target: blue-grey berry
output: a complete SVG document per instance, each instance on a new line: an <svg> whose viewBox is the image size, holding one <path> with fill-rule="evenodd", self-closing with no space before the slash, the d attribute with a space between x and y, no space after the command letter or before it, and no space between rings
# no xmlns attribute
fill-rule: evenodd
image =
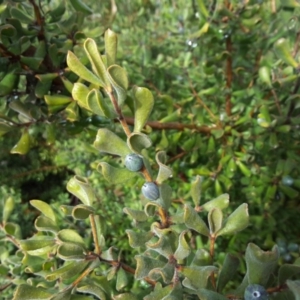
<svg viewBox="0 0 300 300"><path fill-rule="evenodd" d="M156 183L152 182L146 182L142 187L142 194L149 200L154 201L158 199L159 197L159 189Z"/></svg>
<svg viewBox="0 0 300 300"><path fill-rule="evenodd" d="M292 186L294 182L294 180L291 176L287 175L283 177L282 180L282 184L286 186Z"/></svg>
<svg viewBox="0 0 300 300"><path fill-rule="evenodd" d="M268 294L266 290L263 286L256 284L251 284L253 285L248 285L248 286L245 291L244 295L244 299L247 300L268 300Z"/></svg>
<svg viewBox="0 0 300 300"><path fill-rule="evenodd" d="M140 155L133 153L129 154L125 157L125 165L127 169L131 171L136 172L140 171L143 167L143 159Z"/></svg>

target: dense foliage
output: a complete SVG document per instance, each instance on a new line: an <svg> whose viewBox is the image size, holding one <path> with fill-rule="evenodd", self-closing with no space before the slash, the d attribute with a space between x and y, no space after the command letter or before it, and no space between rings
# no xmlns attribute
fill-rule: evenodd
<svg viewBox="0 0 300 300"><path fill-rule="evenodd" d="M0 136L1 150L0 202L3 212L0 227L0 288L4 299L33 299L242 299L296 299L300 298L299 272L299 167L299 52L299 3L295 1L152 1L148 0L92 2L90 6L78 0L60 1L20 1L0 1Z"/></svg>

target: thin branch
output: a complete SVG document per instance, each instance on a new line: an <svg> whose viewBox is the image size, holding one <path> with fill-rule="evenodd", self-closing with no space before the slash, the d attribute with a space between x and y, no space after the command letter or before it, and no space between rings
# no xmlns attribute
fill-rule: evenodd
<svg viewBox="0 0 300 300"><path fill-rule="evenodd" d="M195 89L194 88L189 76L188 72L186 70L186 74L189 82L190 88L193 94L193 95L200 104L201 104L211 117L212 118L218 120L218 119L213 113L199 96Z"/></svg>
<svg viewBox="0 0 300 300"><path fill-rule="evenodd" d="M125 270L127 272L133 275L136 273L136 270L133 268L122 262L118 261L112 261L106 260L100 257L99 256L99 260L103 262L107 263L116 268L121 268ZM156 281L154 281L147 277L145 277L142 279L154 287L156 285Z"/></svg>
<svg viewBox="0 0 300 300"><path fill-rule="evenodd" d="M113 92L114 91L107 91L107 93L111 101L115 111L116 112L118 116L118 120L122 126L124 131L128 138L131 134L131 132L129 128L125 118L124 117L120 107L117 102L117 100Z"/></svg>
<svg viewBox="0 0 300 300"><path fill-rule="evenodd" d="M31 175L37 173L51 171L59 169L66 168L66 166L46 166L36 169L24 172L18 174L4 179L2 182L6 182L12 180L12 179L16 179Z"/></svg>
<svg viewBox="0 0 300 300"><path fill-rule="evenodd" d="M12 285L12 282L10 282L1 286L0 287L0 292L4 291L4 290Z"/></svg>
<svg viewBox="0 0 300 300"><path fill-rule="evenodd" d="M96 254L100 255L101 251L101 249L99 243L97 232L95 219L93 214L92 214L88 217L90 218L92 233L95 246Z"/></svg>
<svg viewBox="0 0 300 300"><path fill-rule="evenodd" d="M216 238L214 234L212 234L212 236L211 234L209 238L210 244L210 254L211 260L213 263L214 259L215 243ZM210 277L211 281L212 284L215 289L216 287L216 282L214 273L212 273Z"/></svg>
<svg viewBox="0 0 300 300"><path fill-rule="evenodd" d="M295 57L299 49L300 37L300 32L297 32L297 37L295 42L294 49L292 55L294 57Z"/></svg>
<svg viewBox="0 0 300 300"><path fill-rule="evenodd" d="M232 43L231 38L229 35L228 38L226 40L226 50L228 54L227 56L226 65L226 87L228 90L228 92L226 96L226 100L225 107L226 113L229 117L231 114L231 95L232 79L233 75L232 68Z"/></svg>

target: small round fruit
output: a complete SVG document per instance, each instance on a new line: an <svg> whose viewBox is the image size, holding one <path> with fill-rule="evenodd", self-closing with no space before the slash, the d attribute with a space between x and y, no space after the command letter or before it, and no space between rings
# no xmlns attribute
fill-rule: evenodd
<svg viewBox="0 0 300 300"><path fill-rule="evenodd" d="M244 295L244 299L247 300L268 300L268 294L266 290L263 286L256 284L251 284L253 285L248 285L248 286L245 291Z"/></svg>
<svg viewBox="0 0 300 300"><path fill-rule="evenodd" d="M292 186L294 182L294 180L291 176L287 175L283 177L282 180L282 184L286 186Z"/></svg>
<svg viewBox="0 0 300 300"><path fill-rule="evenodd" d="M156 183L152 182L146 182L142 187L142 194L149 200L154 201L158 199L159 197L159 189Z"/></svg>
<svg viewBox="0 0 300 300"><path fill-rule="evenodd" d="M137 172L141 170L143 166L143 159L140 155L133 153L129 154L125 157L125 165L128 170L135 172Z"/></svg>

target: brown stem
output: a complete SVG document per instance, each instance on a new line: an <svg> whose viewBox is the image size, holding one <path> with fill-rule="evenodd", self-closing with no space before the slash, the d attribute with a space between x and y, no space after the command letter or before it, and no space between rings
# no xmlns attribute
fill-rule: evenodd
<svg viewBox="0 0 300 300"><path fill-rule="evenodd" d="M115 111L118 116L118 120L123 128L124 131L128 138L131 134L131 131L128 125L127 120L124 116L119 105L118 106L117 100L113 92L110 87L106 89L106 91L113 105ZM152 179L147 169L145 168L143 168L142 172L147 182L148 181L152 181ZM134 120L132 123L134 124Z"/></svg>
<svg viewBox="0 0 300 300"><path fill-rule="evenodd" d="M168 216L166 210L164 210L164 209L160 207L158 210L158 213L160 217L161 221L161 227L164 228L170 227L169 226Z"/></svg>
<svg viewBox="0 0 300 300"><path fill-rule="evenodd" d="M189 82L190 88L193 94L193 95L196 99L204 108L213 119L218 119L213 113L199 96L195 89L194 88L189 76L188 72L186 70L186 74Z"/></svg>
<svg viewBox="0 0 300 300"><path fill-rule="evenodd" d="M107 90L107 93L113 105L114 109L118 116L118 120L122 126L124 131L128 138L131 134L131 132L129 128L125 118L124 117L120 107L117 102L117 100L113 92L114 91L111 91Z"/></svg>
<svg viewBox="0 0 300 300"><path fill-rule="evenodd" d="M12 282L10 282L1 286L0 287L0 292L4 291L4 290L12 285Z"/></svg>
<svg viewBox="0 0 300 300"><path fill-rule="evenodd" d="M100 247L98 238L96 225L94 215L92 214L88 217L90 218L92 233L95 246L96 254L100 255L101 252L101 248Z"/></svg>
<svg viewBox="0 0 300 300"><path fill-rule="evenodd" d="M92 261L92 265L91 265L84 271L83 272L72 284L73 287L74 285L74 287L78 285L78 283L89 275L89 273L91 273L95 268L95 266L93 266L94 261L93 263Z"/></svg>
<svg viewBox="0 0 300 300"><path fill-rule="evenodd" d="M12 179L16 179L31 175L32 174L38 173L41 172L45 172L59 169L63 168L67 168L64 166L46 166L36 169L20 173L16 175L11 177L6 178L1 182L6 182L12 180Z"/></svg>
<svg viewBox="0 0 300 300"><path fill-rule="evenodd" d="M226 113L229 117L231 114L231 90L230 92L232 85L232 43L231 38L229 35L228 38L226 40L226 50L228 54L227 56L226 65L226 87L228 90L228 92L226 96L226 102L225 107Z"/></svg>
<svg viewBox="0 0 300 300"><path fill-rule="evenodd" d="M161 123L158 121L148 121L145 126L149 126L153 129L164 130L171 130L173 129L178 131L182 131L185 129L189 129L197 131L202 133L209 134L213 128L204 125L202 126L198 126L194 124L187 124L179 123L175 122ZM125 117L126 122L130 125L134 125L134 118L129 117ZM118 122L118 119L114 120Z"/></svg>
<svg viewBox="0 0 300 300"><path fill-rule="evenodd" d="M212 264L214 260L214 251L215 251L214 247L216 238L214 234L211 234L209 238L210 244L210 254ZM216 288L216 283L214 273L212 273L210 277L211 282L214 288Z"/></svg>
<svg viewBox="0 0 300 300"><path fill-rule="evenodd" d="M300 32L297 32L297 36L296 41L294 47L293 54L292 52L293 57L295 57L299 49L300 37Z"/></svg>
<svg viewBox="0 0 300 300"><path fill-rule="evenodd" d="M44 19L38 6L35 2L34 0L29 0L29 1L33 7L36 21L37 24L40 28L38 35L38 39L41 40L45 40L44 29Z"/></svg>
<svg viewBox="0 0 300 300"><path fill-rule="evenodd" d="M275 103L278 111L281 116L281 112L279 100L276 93L274 89L272 89L271 92L275 100Z"/></svg>

